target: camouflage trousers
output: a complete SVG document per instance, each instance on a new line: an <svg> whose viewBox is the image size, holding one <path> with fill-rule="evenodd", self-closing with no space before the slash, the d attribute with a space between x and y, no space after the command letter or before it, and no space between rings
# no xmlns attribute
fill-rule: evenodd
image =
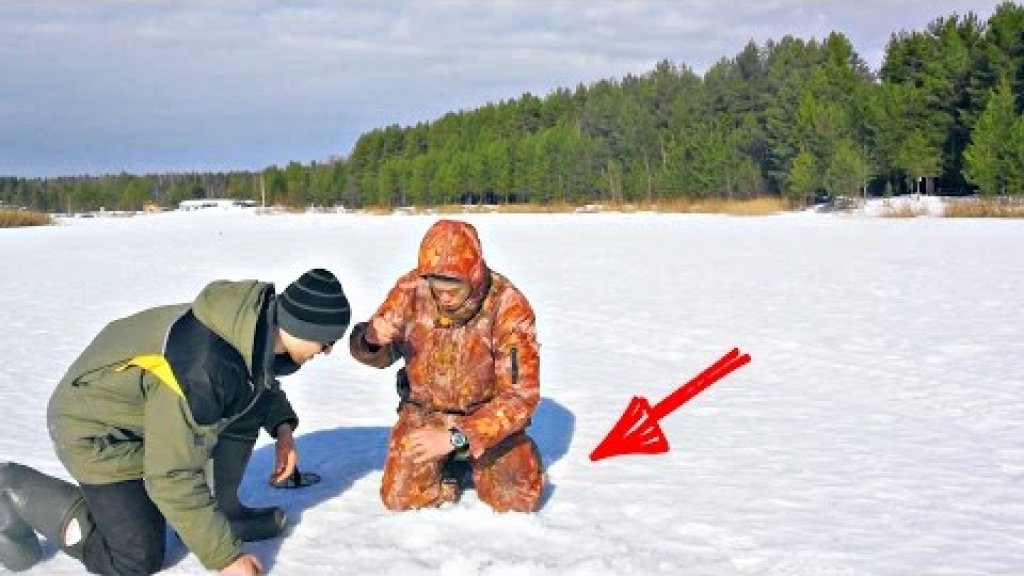
<svg viewBox="0 0 1024 576"><path fill-rule="evenodd" d="M444 481L443 472L444 459L418 464L414 463L408 448L408 434L421 429L447 429L451 427L451 416L438 412L425 413L414 406L406 405L399 413L399 419L391 433L381 489L383 504L390 510L405 510L439 506L444 503L457 501L461 493L458 484ZM534 441L522 431L510 436L485 452L480 458L468 458L474 484L479 498L498 512L518 511L531 512L538 508L544 481L540 456Z"/></svg>

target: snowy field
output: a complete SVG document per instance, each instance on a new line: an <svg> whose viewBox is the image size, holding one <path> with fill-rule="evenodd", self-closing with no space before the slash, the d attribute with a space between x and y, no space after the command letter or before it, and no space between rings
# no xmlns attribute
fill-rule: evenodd
<svg viewBox="0 0 1024 576"><path fill-rule="evenodd" d="M507 575L562 574L807 575L1023 574L1024 562L1024 226L1020 221L867 218L807 213L757 218L654 214L484 215L466 217L478 227L490 265L510 277L535 305L542 348L542 402L531 429L546 460L551 486L539 514L494 515L471 492L450 508L397 514L385 511L377 497L386 441L394 416L393 374L358 365L343 347L283 381L302 421L298 432L301 466L322 473L324 482L306 490L274 490L265 483L274 455L264 435L241 491L247 503L284 506L292 525L284 539L250 545L274 574ZM373 311L397 276L413 266L419 239L435 218L423 216L169 214L67 221L60 226L0 231L0 400L0 455L68 478L50 448L44 419L47 397L69 363L108 320L154 305L189 300L210 279L261 278L283 286L310 267L325 266L340 276L360 321ZM734 346L751 355L753 361L661 421L672 451L657 456L624 456L592 463L588 457L635 394L656 402ZM50 549L34 574L79 574L81 565ZM170 574L203 573L201 565L175 542L166 564Z"/></svg>

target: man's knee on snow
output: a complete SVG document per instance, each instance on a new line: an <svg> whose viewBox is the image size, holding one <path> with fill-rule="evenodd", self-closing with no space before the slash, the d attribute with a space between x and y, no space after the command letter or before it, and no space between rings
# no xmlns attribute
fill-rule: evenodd
<svg viewBox="0 0 1024 576"><path fill-rule="evenodd" d="M538 509L543 485L541 479L524 484L518 483L477 486L478 497L495 511L499 513L512 512L521 512L525 513L534 512Z"/></svg>
<svg viewBox="0 0 1024 576"><path fill-rule="evenodd" d="M113 574L120 576L134 576L154 574L161 571L163 564L163 555L158 556L152 556L141 559L129 559L121 561L116 560L111 564L114 570Z"/></svg>
<svg viewBox="0 0 1024 576"><path fill-rule="evenodd" d="M457 488L453 485L443 485L439 483L435 486L408 491L388 490L382 486L381 493L382 501L387 510L402 511L436 507L448 502L455 502L458 498Z"/></svg>
<svg viewBox="0 0 1024 576"><path fill-rule="evenodd" d="M399 494L389 491L382 487L381 492L380 492L382 501L386 509L393 511L401 511L410 509L409 502Z"/></svg>
<svg viewBox="0 0 1024 576"><path fill-rule="evenodd" d="M474 470L474 480L479 498L497 512L533 512L538 509L545 480L540 454L533 440L526 435L522 435L491 453L485 455Z"/></svg>

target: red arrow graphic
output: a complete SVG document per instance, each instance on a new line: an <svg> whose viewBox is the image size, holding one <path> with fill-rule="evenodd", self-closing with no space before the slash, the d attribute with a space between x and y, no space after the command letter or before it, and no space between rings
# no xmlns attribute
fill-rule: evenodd
<svg viewBox="0 0 1024 576"><path fill-rule="evenodd" d="M735 348L698 375L652 407L647 399L639 396L634 396L618 421L605 438L589 456L592 461L625 454L655 454L668 452L669 444L658 422L662 418L673 412L695 396L728 374L748 363L751 357L747 354L740 355L739 350Z"/></svg>

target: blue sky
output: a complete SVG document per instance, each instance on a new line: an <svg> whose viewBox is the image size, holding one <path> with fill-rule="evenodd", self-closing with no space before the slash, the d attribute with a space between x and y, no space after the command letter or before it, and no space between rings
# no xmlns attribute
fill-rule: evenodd
<svg viewBox="0 0 1024 576"><path fill-rule="evenodd" d="M985 20L999 2L975 0L768 0L740 2L725 0L577 0L367 1L363 2L258 0L194 1L117 0L5 1L0 4L0 175L35 176L254 169L347 155L360 134L375 127L429 121L448 111L466 109L529 92L542 96L554 88L643 73L665 57L702 73L719 58L735 56L750 39L760 43L789 34L805 39L824 38L832 29L844 33L874 70L892 31L922 29L936 17L972 11Z"/></svg>

